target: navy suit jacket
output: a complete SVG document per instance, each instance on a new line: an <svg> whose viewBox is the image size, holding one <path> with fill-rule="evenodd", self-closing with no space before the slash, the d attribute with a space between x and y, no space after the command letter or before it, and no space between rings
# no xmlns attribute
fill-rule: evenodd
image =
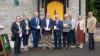
<svg viewBox="0 0 100 56"><path fill-rule="evenodd" d="M43 19L41 23L42 30L42 34L49 34L47 33L51 34L52 32L53 24L53 20L51 19L49 19L49 28L51 28L51 30L49 31L47 31L43 28L47 27L46 19Z"/></svg>
<svg viewBox="0 0 100 56"><path fill-rule="evenodd" d="M17 24L16 23L15 21L14 23L12 23L11 29L12 35L14 38L18 38L19 36L19 32L18 34L19 29ZM22 29L23 32L23 27L20 23L20 26Z"/></svg>
<svg viewBox="0 0 100 56"><path fill-rule="evenodd" d="M59 20L57 24L56 23L56 19L53 24L55 26L58 28L57 31L61 31L63 28L63 22Z"/></svg>
<svg viewBox="0 0 100 56"><path fill-rule="evenodd" d="M41 31L37 29L37 25L35 17L34 16L31 20L31 23L32 33L36 33L37 31ZM41 27L41 19L39 17L39 24Z"/></svg>

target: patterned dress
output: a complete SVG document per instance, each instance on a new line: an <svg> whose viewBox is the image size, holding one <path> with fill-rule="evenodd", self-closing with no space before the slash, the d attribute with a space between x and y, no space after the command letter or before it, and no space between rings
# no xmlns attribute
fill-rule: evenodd
<svg viewBox="0 0 100 56"><path fill-rule="evenodd" d="M80 27L78 22L77 31L77 42L80 43L84 43L85 42L85 38L84 35L83 30L80 30Z"/></svg>

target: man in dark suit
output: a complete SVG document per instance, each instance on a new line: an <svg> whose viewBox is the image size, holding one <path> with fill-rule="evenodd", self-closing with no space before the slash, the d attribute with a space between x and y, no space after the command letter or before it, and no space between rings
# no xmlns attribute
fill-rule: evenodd
<svg viewBox="0 0 100 56"><path fill-rule="evenodd" d="M63 25L62 21L59 20L59 15L55 15L54 28L54 41L55 49L58 49L56 48L60 49L61 47L61 35L63 27Z"/></svg>
<svg viewBox="0 0 100 56"><path fill-rule="evenodd" d="M22 19L21 23L23 27L23 41L24 51L28 51L28 42L29 36L31 32L31 24L29 19L28 18L28 14L25 13L23 16L23 21Z"/></svg>
<svg viewBox="0 0 100 56"><path fill-rule="evenodd" d="M48 12L46 15L46 18L42 20L42 26L41 24L42 30L43 38L42 36L43 44L43 50L47 47L49 47L50 50L52 46L51 44L52 34L53 23L52 25L53 22L51 18L50 19L50 14Z"/></svg>
<svg viewBox="0 0 100 56"><path fill-rule="evenodd" d="M41 36L40 34L40 30L41 26L40 28L41 24L41 18L40 20L38 12L35 12L34 16L31 20L32 33L33 37L33 48L36 50L38 48L38 44Z"/></svg>
<svg viewBox="0 0 100 56"><path fill-rule="evenodd" d="M23 28L20 22L21 21L21 17L17 16L16 19L16 20L13 24L12 22L11 30L15 41L14 44L14 54L16 55L22 52L20 50L21 48L21 44L22 32L23 29L21 28Z"/></svg>

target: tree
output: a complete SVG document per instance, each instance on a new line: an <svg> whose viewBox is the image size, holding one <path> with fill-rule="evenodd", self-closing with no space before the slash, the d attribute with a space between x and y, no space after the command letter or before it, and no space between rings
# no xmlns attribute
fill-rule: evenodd
<svg viewBox="0 0 100 56"><path fill-rule="evenodd" d="M86 5L87 10L86 8L87 13L88 11L92 11L94 15L97 19L100 24L100 0L86 0L87 4Z"/></svg>
<svg viewBox="0 0 100 56"><path fill-rule="evenodd" d="M97 17L98 22L100 23L100 0L96 0L95 2L97 13L96 17Z"/></svg>

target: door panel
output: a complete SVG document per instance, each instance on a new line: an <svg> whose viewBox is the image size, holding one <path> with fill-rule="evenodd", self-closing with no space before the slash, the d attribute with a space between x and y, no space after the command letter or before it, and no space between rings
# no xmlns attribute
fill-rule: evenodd
<svg viewBox="0 0 100 56"><path fill-rule="evenodd" d="M50 13L50 16L53 20L55 18L55 14L58 14L60 18L61 21L63 18L64 11L63 10L63 4L59 2L55 1L52 2L47 5L47 12Z"/></svg>

